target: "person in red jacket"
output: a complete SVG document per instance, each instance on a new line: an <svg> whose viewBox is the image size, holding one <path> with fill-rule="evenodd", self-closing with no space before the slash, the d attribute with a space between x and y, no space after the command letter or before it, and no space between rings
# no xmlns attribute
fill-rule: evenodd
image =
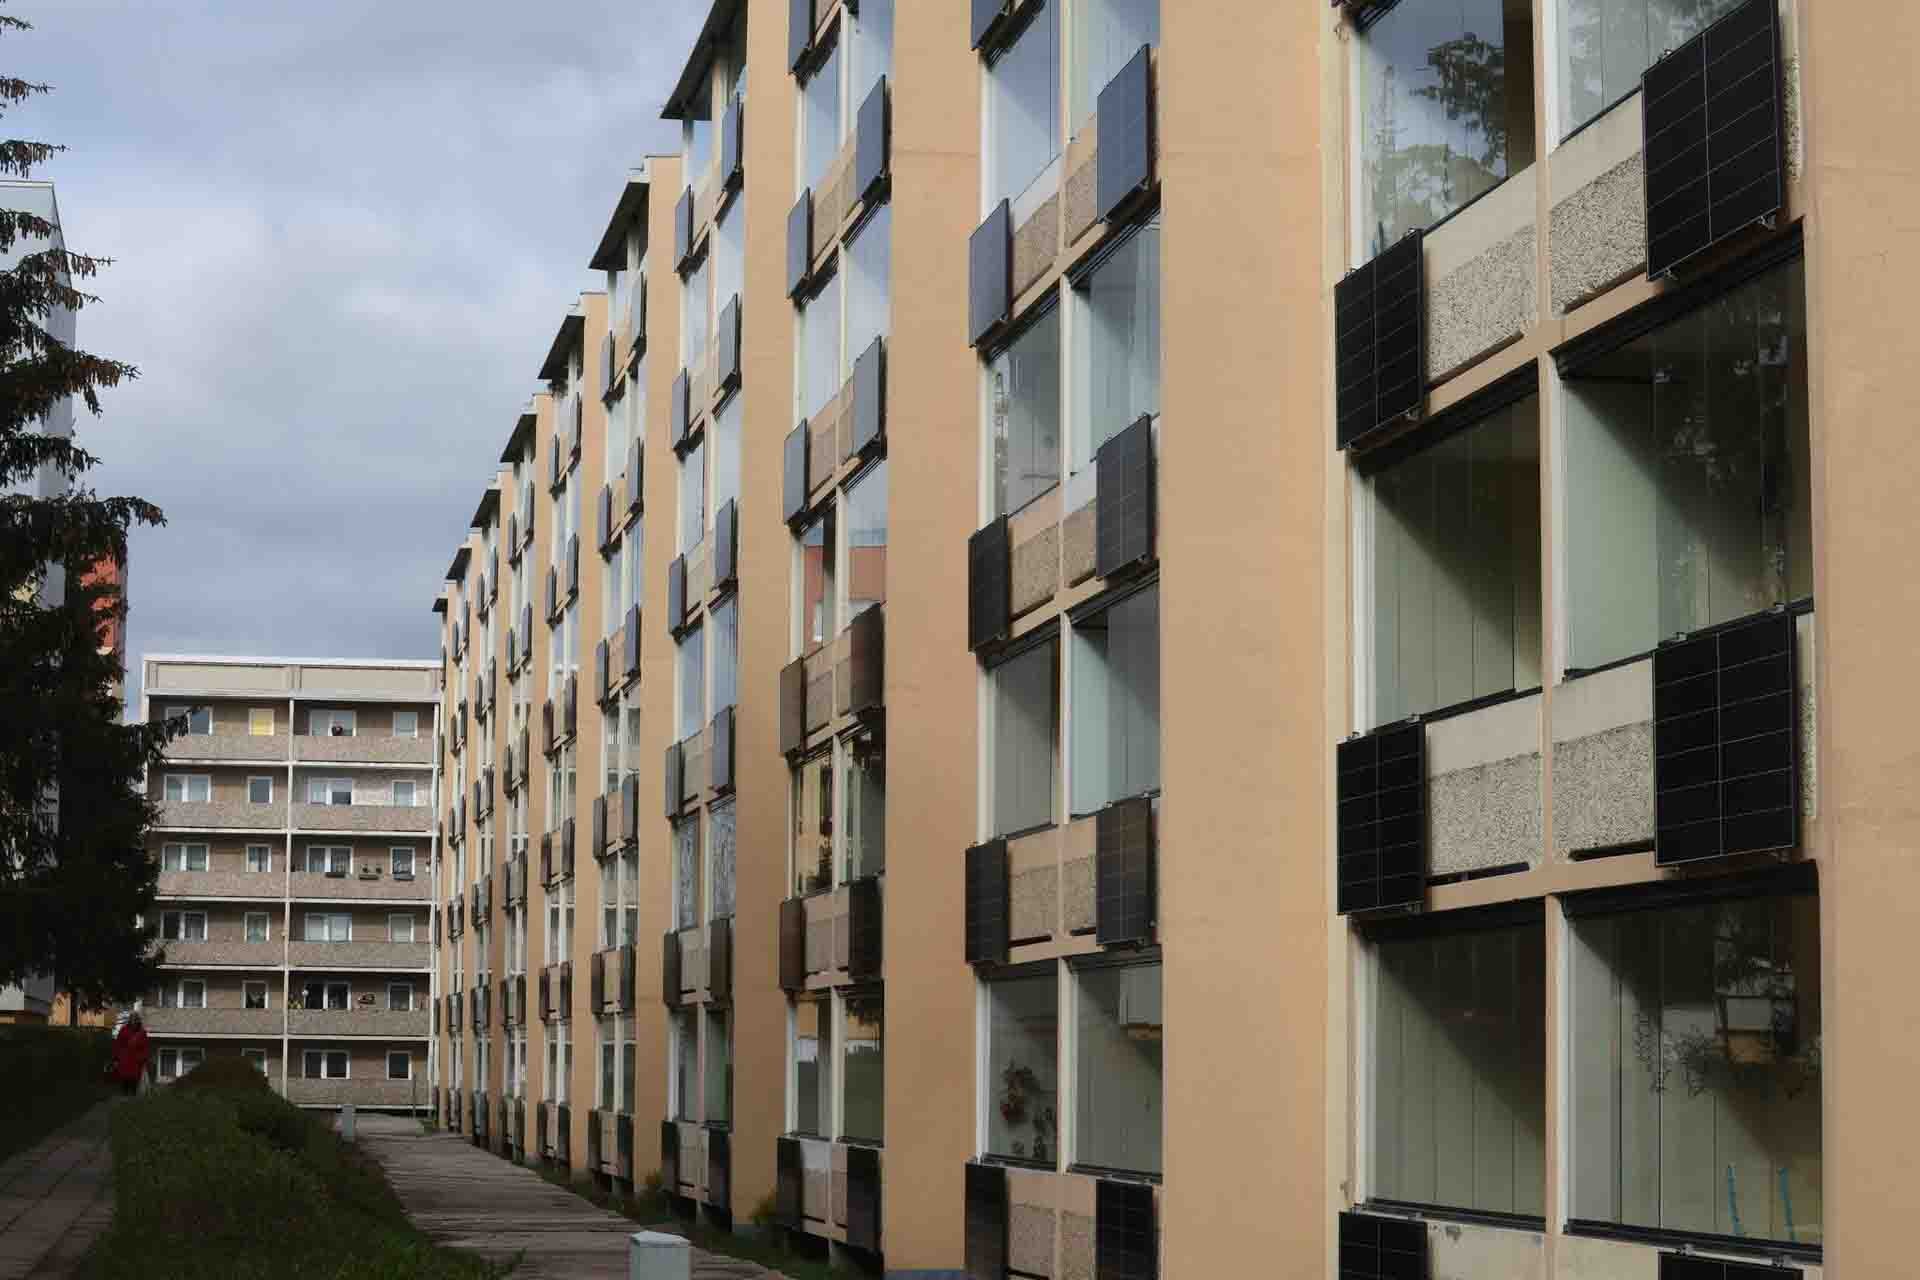
<svg viewBox="0 0 1920 1280"><path fill-rule="evenodd" d="M135 1011L114 1039L110 1072L111 1077L119 1083L124 1094L133 1095L137 1093L141 1079L145 1072L150 1052L149 1038L139 1013Z"/></svg>

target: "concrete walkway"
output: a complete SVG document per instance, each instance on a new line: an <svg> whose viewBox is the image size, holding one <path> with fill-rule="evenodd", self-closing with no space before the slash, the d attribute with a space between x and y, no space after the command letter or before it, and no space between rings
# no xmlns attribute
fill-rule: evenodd
<svg viewBox="0 0 1920 1280"><path fill-rule="evenodd" d="M79 1260L112 1219L111 1154L108 1142L108 1118L112 1103L103 1101L35 1146L0 1163L0 1280L31 1276L39 1280L58 1280L71 1275Z"/></svg>
<svg viewBox="0 0 1920 1280"><path fill-rule="evenodd" d="M356 1117L357 1139L383 1167L390 1182L413 1221L435 1241L503 1262L525 1254L515 1277L538 1277L556 1280L627 1280L627 1238L641 1226L546 1181L535 1172L473 1146L465 1135L425 1134L412 1118L363 1114ZM693 1250L692 1280L784 1280L760 1265Z"/></svg>

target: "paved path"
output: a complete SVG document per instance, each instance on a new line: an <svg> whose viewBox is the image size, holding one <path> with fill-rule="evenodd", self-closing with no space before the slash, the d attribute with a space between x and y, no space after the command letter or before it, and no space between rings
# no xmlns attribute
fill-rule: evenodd
<svg viewBox="0 0 1920 1280"><path fill-rule="evenodd" d="M103 1101L35 1146L0 1163L0 1280L31 1276L38 1280L59 1280L72 1274L77 1262L112 1218L111 1155L108 1143L108 1116L112 1103Z"/></svg>
<svg viewBox="0 0 1920 1280"><path fill-rule="evenodd" d="M434 1241L501 1261L525 1254L515 1276L573 1280L627 1280L627 1240L641 1226L550 1183L533 1171L476 1147L464 1135L424 1134L417 1121L403 1117L363 1114L356 1118L357 1139L380 1162L409 1215ZM783 1280L760 1265L693 1250L692 1280Z"/></svg>

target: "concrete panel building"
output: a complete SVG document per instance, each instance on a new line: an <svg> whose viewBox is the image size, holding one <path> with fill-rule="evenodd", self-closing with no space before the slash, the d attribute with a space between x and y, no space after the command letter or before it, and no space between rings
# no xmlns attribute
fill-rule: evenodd
<svg viewBox="0 0 1920 1280"><path fill-rule="evenodd" d="M1914 871L1900 669L1913 590L1873 574L1910 527L1909 349L1886 323L1920 266L1909 218L1913 19L1898 7L1780 0L1400 0L1179 6L1148 0L718 0L664 104L685 145L627 174L589 266L607 277L560 320L436 602L445 632L438 1114L477 1141L630 1189L655 1173L685 1212L740 1226L762 1213L801 1245L892 1276L1596 1276L1897 1275L1896 1202L1911 1146L1899 1084L1920 1059L1912 1002L1886 986Z"/></svg>

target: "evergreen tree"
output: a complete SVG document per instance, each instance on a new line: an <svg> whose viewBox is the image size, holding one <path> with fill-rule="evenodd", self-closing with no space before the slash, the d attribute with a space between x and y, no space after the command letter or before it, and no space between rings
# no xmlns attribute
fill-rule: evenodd
<svg viewBox="0 0 1920 1280"><path fill-rule="evenodd" d="M182 726L122 724L118 699L121 660L102 643L105 628L125 616L119 586L85 581L87 570L106 561L124 563L129 527L164 523L159 509L135 497L100 497L83 479L98 461L70 439L48 431L47 420L73 399L97 416L100 393L138 375L133 366L78 350L56 334L59 320L98 299L76 287L109 263L65 250L53 223L33 210L0 209L0 251L11 263L0 275L0 984L48 972L85 1007L128 1000L152 985L155 962L149 951L153 930L140 922L151 911L156 875L145 841L156 811L141 789L144 771L159 763L165 742ZM0 174L24 178L63 147L38 141L0 140ZM0 75L0 113L49 90L47 85ZM0 14L0 36L32 29L18 17Z"/></svg>

